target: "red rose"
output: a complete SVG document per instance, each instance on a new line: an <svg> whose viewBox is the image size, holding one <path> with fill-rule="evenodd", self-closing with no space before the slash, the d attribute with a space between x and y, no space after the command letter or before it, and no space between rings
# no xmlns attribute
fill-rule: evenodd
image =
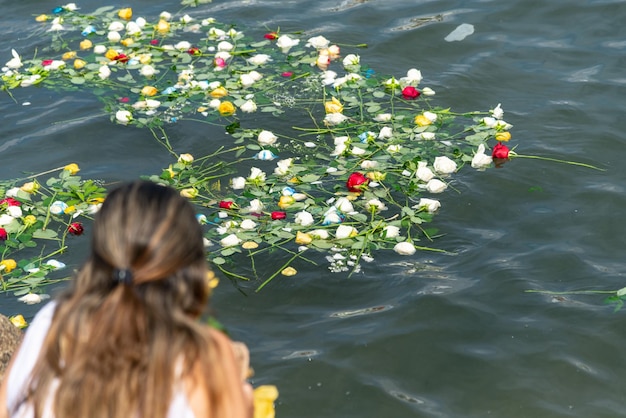
<svg viewBox="0 0 626 418"><path fill-rule="evenodd" d="M53 62L53 60L49 59L45 60L42 61L42 66L48 66L52 64Z"/></svg>
<svg viewBox="0 0 626 418"><path fill-rule="evenodd" d="M286 212L280 211L275 211L271 213L271 218L274 220L281 220L286 218Z"/></svg>
<svg viewBox="0 0 626 418"><path fill-rule="evenodd" d="M0 241L6 241L8 237L8 235L5 229L0 227Z"/></svg>
<svg viewBox="0 0 626 418"><path fill-rule="evenodd" d="M152 39L150 42L151 45L157 45L159 44L159 40L155 39Z"/></svg>
<svg viewBox="0 0 626 418"><path fill-rule="evenodd" d="M201 55L201 53L200 49L196 47L191 47L193 48L189 48L187 52L191 55Z"/></svg>
<svg viewBox="0 0 626 418"><path fill-rule="evenodd" d="M288 71L281 73L282 78L283 77L286 77L287 78L292 76L293 74L293 72Z"/></svg>
<svg viewBox="0 0 626 418"><path fill-rule="evenodd" d="M404 99L411 100L415 99L419 97L420 93L415 87L411 86L406 86L402 91L402 95Z"/></svg>
<svg viewBox="0 0 626 418"><path fill-rule="evenodd" d="M128 62L130 58L127 55L123 54L119 54L115 56L113 60L116 61L123 63L124 63Z"/></svg>
<svg viewBox="0 0 626 418"><path fill-rule="evenodd" d="M233 201L228 201L224 200L219 202L219 207L223 209L232 209L235 204L235 202Z"/></svg>
<svg viewBox="0 0 626 418"><path fill-rule="evenodd" d="M265 39L274 40L278 38L278 34L275 32L269 32L271 33L266 33L264 36Z"/></svg>
<svg viewBox="0 0 626 418"><path fill-rule="evenodd" d="M21 202L11 197L8 197L1 200L0 201L0 205L2 205L6 204L8 206L6 207L15 206L21 206Z"/></svg>
<svg viewBox="0 0 626 418"><path fill-rule="evenodd" d="M78 236L83 234L82 233L84 232L84 228L80 222L73 222L75 223L71 223L68 227L68 232L72 235Z"/></svg>
<svg viewBox="0 0 626 418"><path fill-rule="evenodd" d="M508 147L500 142L498 142L494 147L493 149L492 156L494 159L507 159L509 156L509 151L510 151Z"/></svg>
<svg viewBox="0 0 626 418"><path fill-rule="evenodd" d="M346 183L347 189L351 192L357 192L357 193L361 192L364 187L369 183L369 179L366 176L359 172L353 172L349 177Z"/></svg>

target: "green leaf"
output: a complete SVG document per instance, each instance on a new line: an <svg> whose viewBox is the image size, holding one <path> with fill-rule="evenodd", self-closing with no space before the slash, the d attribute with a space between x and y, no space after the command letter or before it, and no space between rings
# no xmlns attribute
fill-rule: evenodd
<svg viewBox="0 0 626 418"><path fill-rule="evenodd" d="M58 235L56 231L49 229L38 229L33 232L33 238L44 239L53 239L57 237Z"/></svg>

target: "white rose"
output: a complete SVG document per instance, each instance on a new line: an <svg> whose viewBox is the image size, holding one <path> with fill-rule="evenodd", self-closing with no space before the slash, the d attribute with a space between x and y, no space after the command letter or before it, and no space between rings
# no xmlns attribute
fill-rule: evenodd
<svg viewBox="0 0 626 418"><path fill-rule="evenodd" d="M500 103L491 111L494 118L498 119L502 119L503 117L504 112L502 108Z"/></svg>
<svg viewBox="0 0 626 418"><path fill-rule="evenodd" d="M428 140L433 140L435 137L435 133L433 132L421 132L420 135L421 139Z"/></svg>
<svg viewBox="0 0 626 418"><path fill-rule="evenodd" d="M391 120L392 118L392 114L390 113L383 113L375 116L374 120L380 122L387 122Z"/></svg>
<svg viewBox="0 0 626 418"><path fill-rule="evenodd" d="M127 34L132 35L138 34L141 33L141 27L135 22L128 22L125 27Z"/></svg>
<svg viewBox="0 0 626 418"><path fill-rule="evenodd" d="M398 226L392 225L386 225L383 230L385 237L389 239L398 237L400 232L400 228Z"/></svg>
<svg viewBox="0 0 626 418"><path fill-rule="evenodd" d="M280 176L283 176L287 174L292 164L293 160L293 158L287 158L289 159L279 160L277 163L277 167L275 168L274 173Z"/></svg>
<svg viewBox="0 0 626 418"><path fill-rule="evenodd" d="M4 226L9 224L14 221L14 218L8 214L4 214L0 215L0 226Z"/></svg>
<svg viewBox="0 0 626 418"><path fill-rule="evenodd" d="M382 127L378 135L378 139L388 139L392 137L393 136L393 132L391 127Z"/></svg>
<svg viewBox="0 0 626 418"><path fill-rule="evenodd" d="M435 122L437 119L437 114L432 112L426 111L423 113L424 117L425 117L431 121L431 122Z"/></svg>
<svg viewBox="0 0 626 418"><path fill-rule="evenodd" d="M44 300L49 298L49 295L45 294L37 294L29 293L17 299L20 301L30 305L39 303L43 301Z"/></svg>
<svg viewBox="0 0 626 418"><path fill-rule="evenodd" d="M329 234L327 230L325 229L315 229L317 230L310 231L309 234L310 235L315 238L320 239L327 239L329 238Z"/></svg>
<svg viewBox="0 0 626 418"><path fill-rule="evenodd" d="M312 46L317 49L324 49L328 47L330 42L329 41L329 40L324 37L320 35L320 36L309 38L307 42L307 46Z"/></svg>
<svg viewBox="0 0 626 418"><path fill-rule="evenodd" d="M153 66L149 65L144 65L140 70L140 74L146 77L153 77L156 72L155 68Z"/></svg>
<svg viewBox="0 0 626 418"><path fill-rule="evenodd" d="M17 69L21 67L22 65L21 59L18 53L13 49L11 50L13 58L6 63L5 65L10 69Z"/></svg>
<svg viewBox="0 0 626 418"><path fill-rule="evenodd" d="M350 213L355 211L351 202L348 198L344 197L341 197L335 202L334 207L336 208L340 211L344 213Z"/></svg>
<svg viewBox="0 0 626 418"><path fill-rule="evenodd" d="M339 225L336 230L335 235L337 239L346 239L358 234L358 231L353 226L345 225Z"/></svg>
<svg viewBox="0 0 626 418"><path fill-rule="evenodd" d="M249 87L253 85L255 82L254 78L249 74L241 74L240 76L240 80L241 84L245 87Z"/></svg>
<svg viewBox="0 0 626 418"><path fill-rule="evenodd" d="M353 54L348 54L343 60L343 65L347 70L352 71L352 68L360 65L360 56Z"/></svg>
<svg viewBox="0 0 626 418"><path fill-rule="evenodd" d="M187 51L191 46L190 42L186 41L181 41L177 43L174 46L175 49L183 51Z"/></svg>
<svg viewBox="0 0 626 418"><path fill-rule="evenodd" d="M102 65L99 69L98 76L103 80L107 79L111 74L111 72L110 68L106 65Z"/></svg>
<svg viewBox="0 0 626 418"><path fill-rule="evenodd" d="M172 15L168 12L166 11L164 11L160 13L159 17L164 20L168 21L171 20Z"/></svg>
<svg viewBox="0 0 626 418"><path fill-rule="evenodd" d="M107 38L110 41L115 43L120 41L121 39L121 35L118 33L120 32L112 31L108 33Z"/></svg>
<svg viewBox="0 0 626 418"><path fill-rule="evenodd" d="M226 41L222 41L218 43L217 47L218 51L230 51L235 47L230 42Z"/></svg>
<svg viewBox="0 0 626 418"><path fill-rule="evenodd" d="M260 213L262 212L264 208L264 204L258 199L254 199L250 201L250 204L248 208L252 213Z"/></svg>
<svg viewBox="0 0 626 418"><path fill-rule="evenodd" d="M245 230L252 230L256 228L257 224L257 223L250 219L246 219L241 222L240 227Z"/></svg>
<svg viewBox="0 0 626 418"><path fill-rule="evenodd" d="M373 169L377 167L378 166L378 162L377 161L369 160L363 160L361 164L361 168L365 170Z"/></svg>
<svg viewBox="0 0 626 418"><path fill-rule="evenodd" d="M233 189L238 190L245 188L246 180L244 177L236 177L231 179L231 186Z"/></svg>
<svg viewBox="0 0 626 418"><path fill-rule="evenodd" d="M263 75L257 71L253 70L249 72L249 74L251 78L255 81L258 81L263 78Z"/></svg>
<svg viewBox="0 0 626 418"><path fill-rule="evenodd" d="M401 243L397 243L394 247L394 251L397 253L401 255L413 255L416 251L416 249L412 243L408 242L399 242Z"/></svg>
<svg viewBox="0 0 626 418"><path fill-rule="evenodd" d="M421 91L422 95L428 96L432 96L436 94L434 90L429 87L423 87Z"/></svg>
<svg viewBox="0 0 626 418"><path fill-rule="evenodd" d="M493 117L485 117L482 119L482 123L486 126L490 128L492 128L496 126L497 120Z"/></svg>
<svg viewBox="0 0 626 418"><path fill-rule="evenodd" d="M299 44L299 40L290 38L288 35L282 35L277 39L276 43L277 47L281 49L283 53L288 53L291 48L296 45Z"/></svg>
<svg viewBox="0 0 626 418"><path fill-rule="evenodd" d="M447 189L447 184L437 179L432 179L426 184L426 188L429 192L434 193L440 193Z"/></svg>
<svg viewBox="0 0 626 418"><path fill-rule="evenodd" d="M387 151L390 153L398 153L402 148L402 146L398 144L392 144L387 147Z"/></svg>
<svg viewBox="0 0 626 418"><path fill-rule="evenodd" d="M247 61L252 64L255 65L262 65L268 62L269 61L271 61L271 57L269 55L265 54L257 54L247 59Z"/></svg>
<svg viewBox="0 0 626 418"><path fill-rule="evenodd" d="M311 213L310 213L306 211L302 211L295 214L295 223L305 227L312 225L314 223L314 219Z"/></svg>
<svg viewBox="0 0 626 418"><path fill-rule="evenodd" d="M424 198L420 198L419 203L412 208L419 209L425 208L429 213L433 213L438 210L441 206L441 204L438 200L434 199Z"/></svg>
<svg viewBox="0 0 626 418"><path fill-rule="evenodd" d="M159 107L161 103L160 101L152 99L148 99L145 101L147 109L155 109Z"/></svg>
<svg viewBox="0 0 626 418"><path fill-rule="evenodd" d="M371 210L380 211L388 209L386 205L378 199L374 198L375 199L371 199L366 203L366 207L371 211Z"/></svg>
<svg viewBox="0 0 626 418"><path fill-rule="evenodd" d="M307 197L307 195L303 193L295 193L291 196L297 201L302 201L306 199Z"/></svg>
<svg viewBox="0 0 626 418"><path fill-rule="evenodd" d="M140 28L144 28L147 23L146 19L142 17L138 17L135 22L138 27Z"/></svg>
<svg viewBox="0 0 626 418"><path fill-rule="evenodd" d="M18 206L8 206L6 210L7 210L8 214L14 218L20 218L22 215L22 209Z"/></svg>
<svg viewBox="0 0 626 418"><path fill-rule="evenodd" d="M124 23L123 23L119 21L113 21L115 22L111 22L108 28L108 30L114 32L118 32L124 30L125 27Z"/></svg>
<svg viewBox="0 0 626 418"><path fill-rule="evenodd" d="M208 33L211 38L222 38L226 36L226 32L220 29L211 27L208 32Z"/></svg>
<svg viewBox="0 0 626 418"><path fill-rule="evenodd" d="M480 144L476 153L472 159L471 166L478 169L483 168L489 166L492 162L492 157L485 154L485 148L484 144Z"/></svg>
<svg viewBox="0 0 626 418"><path fill-rule="evenodd" d="M190 16L187 14L186 14L180 18L180 21L185 24L187 24L193 21L194 19Z"/></svg>
<svg viewBox="0 0 626 418"><path fill-rule="evenodd" d="M444 174L449 174L455 172L457 168L457 164L452 160L446 156L439 156L441 157L436 157L433 166L436 172Z"/></svg>
<svg viewBox="0 0 626 418"><path fill-rule="evenodd" d="M258 137L258 141L260 145L265 146L273 145L277 140L277 137L270 131L264 130L259 133Z"/></svg>
<svg viewBox="0 0 626 418"><path fill-rule="evenodd" d="M245 113L252 113L256 111L257 107L256 103L252 100L247 100L247 101L243 103L240 107L241 110Z"/></svg>
<svg viewBox="0 0 626 418"><path fill-rule="evenodd" d="M256 167L252 167L248 179L254 181L265 181L266 179L266 174L260 169Z"/></svg>
<svg viewBox="0 0 626 418"><path fill-rule="evenodd" d="M132 115L130 111L124 110L119 110L118 112L117 110L115 117L117 122L124 125L128 124L132 119Z"/></svg>
<svg viewBox="0 0 626 418"><path fill-rule="evenodd" d="M224 247L229 247L239 245L242 241L241 239L237 237L238 236L234 234L230 234L220 240L220 244Z"/></svg>
<svg viewBox="0 0 626 418"><path fill-rule="evenodd" d="M351 152L351 154L356 156L363 155L367 152L366 150L360 147L352 147Z"/></svg>
<svg viewBox="0 0 626 418"><path fill-rule="evenodd" d="M95 54L103 54L107 51L107 47L104 45L96 45L93 50Z"/></svg>
<svg viewBox="0 0 626 418"><path fill-rule="evenodd" d="M346 117L346 116L340 113L327 113L324 119L324 122L328 125L337 125L342 123L349 118Z"/></svg>
<svg viewBox="0 0 626 418"><path fill-rule="evenodd" d="M422 76L421 71L414 68L413 68L409 70L408 69L406 78L411 84L416 85L420 83L422 79Z"/></svg>
<svg viewBox="0 0 626 418"><path fill-rule="evenodd" d="M64 4L63 8L70 11L74 11L78 9L77 5L74 3L69 3L65 5Z"/></svg>
<svg viewBox="0 0 626 418"><path fill-rule="evenodd" d="M418 164L418 168L416 171L416 177L421 180L421 181L426 182L430 181L434 176L434 174L431 169L427 167L427 162L425 161L419 161Z"/></svg>
<svg viewBox="0 0 626 418"><path fill-rule="evenodd" d="M220 108L219 107L222 102L218 99L212 99L209 103L209 107L210 107L214 109Z"/></svg>

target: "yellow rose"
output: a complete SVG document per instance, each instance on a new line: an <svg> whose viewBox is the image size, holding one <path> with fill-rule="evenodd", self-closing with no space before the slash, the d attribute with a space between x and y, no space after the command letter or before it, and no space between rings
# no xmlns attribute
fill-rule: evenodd
<svg viewBox="0 0 626 418"><path fill-rule="evenodd" d="M48 20L48 16L44 14L40 14L42 15L39 15L34 19L38 22L44 22Z"/></svg>
<svg viewBox="0 0 626 418"><path fill-rule="evenodd" d="M161 19L158 23L156 28L159 33L163 35L168 33L170 28L170 24L166 21L167 20Z"/></svg>
<svg viewBox="0 0 626 418"><path fill-rule="evenodd" d="M91 48L93 44L92 43L90 40L86 39L82 41L81 41L79 45L80 49L82 50L86 50Z"/></svg>
<svg viewBox="0 0 626 418"><path fill-rule="evenodd" d="M0 261L0 271L2 271L8 273L14 270L17 266L17 264L15 260L11 259L8 259Z"/></svg>
<svg viewBox="0 0 626 418"><path fill-rule="evenodd" d="M333 97L332 100L324 103L326 113L342 113L343 109L343 105L341 103L337 98Z"/></svg>
<svg viewBox="0 0 626 418"><path fill-rule="evenodd" d="M20 187L21 190L27 193L36 193L39 188L39 184L35 181L31 182L26 183Z"/></svg>
<svg viewBox="0 0 626 418"><path fill-rule="evenodd" d="M186 198L187 198L191 199L196 197L198 194L198 190L194 188L188 188L181 190L180 195Z"/></svg>
<svg viewBox="0 0 626 418"><path fill-rule="evenodd" d="M372 171L374 172L370 172L366 173L366 177L373 181L379 182L384 180L386 177L386 173L382 173L378 171Z"/></svg>
<svg viewBox="0 0 626 418"><path fill-rule="evenodd" d="M280 272L285 276L293 276L297 274L297 270L295 268L291 267L287 267ZM273 410L273 404L268 405L270 406L266 406L272 408L272 414L270 415L257 415L260 417L274 417ZM256 407L257 403L255 398L255 415L253 416L257 417Z"/></svg>
<svg viewBox="0 0 626 418"><path fill-rule="evenodd" d="M103 203L105 199L102 197L97 197L89 200L88 203L93 204L98 204Z"/></svg>
<svg viewBox="0 0 626 418"><path fill-rule="evenodd" d="M26 327L28 324L24 318L23 315L19 314L11 317L9 319L13 325L21 329Z"/></svg>
<svg viewBox="0 0 626 418"><path fill-rule="evenodd" d="M63 54L62 57L63 60L67 60L74 59L76 56L77 55L75 51L70 51Z"/></svg>
<svg viewBox="0 0 626 418"><path fill-rule="evenodd" d="M37 220L35 216L33 215L28 215L24 217L23 220L24 225L29 226L31 226L35 224Z"/></svg>
<svg viewBox="0 0 626 418"><path fill-rule="evenodd" d="M216 98L220 98L224 97L228 95L228 91L222 86L220 86L212 91L210 94L212 97Z"/></svg>
<svg viewBox="0 0 626 418"><path fill-rule="evenodd" d="M295 198L291 197L293 196L288 196L282 195L279 200L278 205L281 209L285 209L295 203Z"/></svg>
<svg viewBox="0 0 626 418"><path fill-rule="evenodd" d="M63 168L66 172L67 170L71 175L75 175L78 171L80 171L79 167L76 163L72 163L67 165Z"/></svg>
<svg viewBox="0 0 626 418"><path fill-rule="evenodd" d="M232 103L228 101L223 101L218 107L218 112L223 116L229 116L235 113L235 107Z"/></svg>
<svg viewBox="0 0 626 418"><path fill-rule="evenodd" d="M242 244L242 248L247 249L255 249L259 247L259 244L253 241L247 241Z"/></svg>
<svg viewBox="0 0 626 418"><path fill-rule="evenodd" d="M105 57L110 60L113 60L119 55L117 51L113 49L108 49L105 54Z"/></svg>
<svg viewBox="0 0 626 418"><path fill-rule="evenodd" d="M128 20L130 20L132 17L132 8L124 8L119 10L118 15L121 19Z"/></svg>
<svg viewBox="0 0 626 418"><path fill-rule="evenodd" d="M313 239L312 238L309 234L298 231L295 240L296 244L303 245L307 245L311 243Z"/></svg>
<svg viewBox="0 0 626 418"><path fill-rule="evenodd" d="M495 139L498 141L503 141L505 142L510 140L511 139L511 135L510 132L506 131L504 132L497 132L495 135Z"/></svg>
<svg viewBox="0 0 626 418"><path fill-rule="evenodd" d="M128 47L134 43L134 40L131 38L128 38L121 40L120 43L125 46Z"/></svg>
<svg viewBox="0 0 626 418"><path fill-rule="evenodd" d="M74 68L78 70L83 68L84 66L85 68L86 63L84 60L80 59L76 59L73 64Z"/></svg>
<svg viewBox="0 0 626 418"><path fill-rule="evenodd" d="M65 214L71 214L75 212L76 211L76 207L73 205L69 205L64 211Z"/></svg>
<svg viewBox="0 0 626 418"><path fill-rule="evenodd" d="M151 61L151 54L140 54L138 57L140 63L145 65L150 63Z"/></svg>
<svg viewBox="0 0 626 418"><path fill-rule="evenodd" d="M152 96L156 95L158 91L155 87L151 86L146 86L141 90L141 94L145 96Z"/></svg>
<svg viewBox="0 0 626 418"><path fill-rule="evenodd" d="M197 111L200 113L205 112L209 109L208 108L204 106L200 106L202 107L198 107Z"/></svg>
<svg viewBox="0 0 626 418"><path fill-rule="evenodd" d="M170 178L174 178L175 177L177 173L173 170L171 163L168 168L165 171L169 173Z"/></svg>
<svg viewBox="0 0 626 418"><path fill-rule="evenodd" d="M414 120L415 124L419 126L427 126L431 124L433 122L432 121L422 114L418 115L417 115Z"/></svg>

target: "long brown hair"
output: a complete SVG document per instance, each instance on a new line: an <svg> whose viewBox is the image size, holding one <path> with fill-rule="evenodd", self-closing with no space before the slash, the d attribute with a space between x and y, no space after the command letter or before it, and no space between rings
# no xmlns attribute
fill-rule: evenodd
<svg viewBox="0 0 626 418"><path fill-rule="evenodd" d="M193 207L173 189L145 181L139 181L120 186L108 195L94 222L91 254L78 272L69 289L59 298L53 321L34 370L25 402L33 402L36 417L41 417L53 382L58 381L53 407L55 418L126 418L130 416L165 418L177 383L200 365L206 384L211 416L223 416L222 381L224 372L219 363L219 348L196 320L205 308L208 300L207 269L201 228L196 220Z"/></svg>

